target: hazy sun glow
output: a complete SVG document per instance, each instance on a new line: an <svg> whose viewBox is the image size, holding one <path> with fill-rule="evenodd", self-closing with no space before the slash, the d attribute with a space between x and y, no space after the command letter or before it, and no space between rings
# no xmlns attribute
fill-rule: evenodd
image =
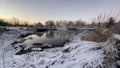
<svg viewBox="0 0 120 68"><path fill-rule="evenodd" d="M112 13L118 13L120 10L120 0L0 0L0 18L10 18L14 17L24 20L34 21L38 22L36 21L41 21L43 23L48 20L74 20L72 21L76 20L81 19L89 22L91 19L92 18L93 18L99 15L100 14L108 13L108 12L112 11Z"/></svg>

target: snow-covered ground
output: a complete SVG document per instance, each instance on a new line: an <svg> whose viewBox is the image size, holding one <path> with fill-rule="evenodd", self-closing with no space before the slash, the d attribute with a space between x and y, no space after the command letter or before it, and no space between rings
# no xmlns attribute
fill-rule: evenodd
<svg viewBox="0 0 120 68"><path fill-rule="evenodd" d="M27 33L29 31L21 30L18 28L13 30L4 32L0 37L0 68L99 68L103 67L103 62L105 62L104 59L105 57L103 48L101 47L99 43L89 41L85 41L81 40L81 34L77 36L75 36L73 40L71 42L67 43L62 47L58 47L54 48L46 49L42 51L34 51L24 54L18 55L14 55L20 50L19 45L15 46L17 45L12 45L13 42L17 40L21 40L22 39L17 37L19 37L19 35ZM39 50L39 48L34 48L34 50ZM18 46L18 48L14 48L17 47ZM118 34L117 37L119 36Z"/></svg>

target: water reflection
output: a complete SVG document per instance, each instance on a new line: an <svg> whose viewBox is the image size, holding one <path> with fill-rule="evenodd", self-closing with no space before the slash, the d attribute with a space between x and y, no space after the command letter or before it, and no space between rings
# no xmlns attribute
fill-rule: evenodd
<svg viewBox="0 0 120 68"><path fill-rule="evenodd" d="M50 31L46 32L46 37L49 38L54 38L55 37L55 33L53 31Z"/></svg>
<svg viewBox="0 0 120 68"><path fill-rule="evenodd" d="M49 44L53 46L63 46L66 42L67 40L72 38L78 34L78 32L72 31L60 31L56 30L58 31L48 31L43 33L39 33L28 36L28 37L32 37L34 39L27 41L25 41L26 45L27 43L31 44L29 43L33 44L36 43ZM41 45L36 46L38 47ZM26 36L26 38L27 38L27 37Z"/></svg>

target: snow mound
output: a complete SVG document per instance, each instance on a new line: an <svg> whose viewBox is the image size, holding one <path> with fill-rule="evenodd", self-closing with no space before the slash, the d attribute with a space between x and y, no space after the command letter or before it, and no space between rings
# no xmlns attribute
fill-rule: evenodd
<svg viewBox="0 0 120 68"><path fill-rule="evenodd" d="M104 59L105 55L104 54L103 55L104 51L98 43L86 41L81 41L79 35L75 37L74 40L69 43L65 44L65 46L61 47L46 49L42 51L33 51L29 53L20 55L15 55L15 54L17 50L16 50L11 47L12 49L2 52L4 51L2 51L0 53L1 56L0 57L1 62L0 63L0 68L3 68L5 64L5 68L102 68L103 66ZM9 43L9 39L8 42L6 39L6 43L7 42ZM6 44L4 45L3 43L3 46L6 46ZM2 44L1 42L0 46ZM32 49L35 50L37 49ZM3 58L4 55L4 60ZM38 48L37 50L39 50ZM2 50L2 47L1 49Z"/></svg>
<svg viewBox="0 0 120 68"><path fill-rule="evenodd" d="M104 59L103 51L99 45L98 47L98 44L94 42L84 41L77 40L75 41L74 39L74 41L68 44L64 47L64 50L67 50L69 52L66 54L69 54L69 59L68 63L67 63L63 65L60 66L65 66L62 68L93 68L102 67L102 62L104 62L103 57Z"/></svg>

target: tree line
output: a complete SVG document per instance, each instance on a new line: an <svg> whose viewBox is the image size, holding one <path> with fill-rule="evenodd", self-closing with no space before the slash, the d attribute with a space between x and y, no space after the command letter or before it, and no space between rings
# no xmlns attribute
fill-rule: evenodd
<svg viewBox="0 0 120 68"><path fill-rule="evenodd" d="M67 21L65 20L57 21L50 20L45 22L45 26L50 26L61 27L65 27L63 26L68 27L81 27L86 25L86 22L81 20L73 21Z"/></svg>
<svg viewBox="0 0 120 68"><path fill-rule="evenodd" d="M4 19L0 18L0 26L32 26L36 23L30 24L30 22L28 21L24 21L20 20L17 18L12 18L8 20L9 19Z"/></svg>

